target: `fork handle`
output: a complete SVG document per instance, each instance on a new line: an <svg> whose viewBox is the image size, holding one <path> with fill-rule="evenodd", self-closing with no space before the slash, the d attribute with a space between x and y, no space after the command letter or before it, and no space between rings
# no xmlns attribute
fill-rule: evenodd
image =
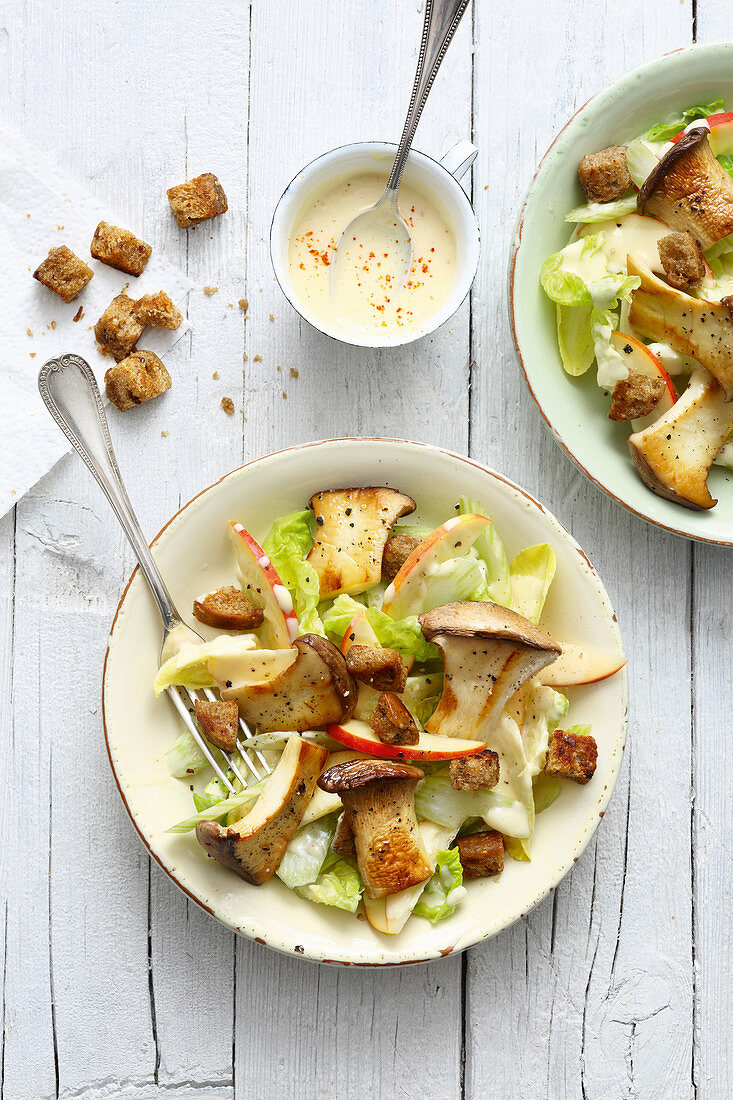
<svg viewBox="0 0 733 1100"><path fill-rule="evenodd" d="M409 108L394 164L386 188L386 193L392 192L396 196L407 159L423 109L442 61L470 0L426 0L425 16L415 78Z"/></svg>
<svg viewBox="0 0 733 1100"><path fill-rule="evenodd" d="M181 619L156 565L141 529L121 477L113 450L107 421L99 390L91 368L83 358L74 354L64 354L45 363L39 372L38 383L41 396L54 419L85 463L104 492L130 543L159 609L166 633L181 623Z"/></svg>

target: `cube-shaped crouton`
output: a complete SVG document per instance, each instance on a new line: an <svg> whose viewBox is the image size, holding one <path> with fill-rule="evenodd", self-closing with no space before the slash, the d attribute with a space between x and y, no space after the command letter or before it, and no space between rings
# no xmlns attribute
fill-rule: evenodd
<svg viewBox="0 0 733 1100"><path fill-rule="evenodd" d="M498 754L492 750L486 749L478 753L464 757L451 759L449 767L451 786L457 790L476 790L493 788L499 782L500 768Z"/></svg>
<svg viewBox="0 0 733 1100"><path fill-rule="evenodd" d="M145 327L138 319L135 313L135 302L122 292L114 298L97 322L94 328L95 336L105 352L111 355L118 361L124 359L134 348Z"/></svg>
<svg viewBox="0 0 733 1100"><path fill-rule="evenodd" d="M194 601L193 608L194 616L204 624L218 629L241 630L250 630L259 627L264 622L264 612L249 601L242 590L233 586L225 586Z"/></svg>
<svg viewBox="0 0 733 1100"><path fill-rule="evenodd" d="M91 244L91 253L92 257L107 265L136 277L142 273L152 253L152 247L137 237L130 231L103 221L97 225Z"/></svg>
<svg viewBox="0 0 733 1100"><path fill-rule="evenodd" d="M226 195L216 175L205 173L177 186L168 189L167 194L173 214L179 227L188 227L213 218L228 210Z"/></svg>
<svg viewBox="0 0 733 1100"><path fill-rule="evenodd" d="M387 541L383 554L382 565L382 578L386 580L393 580L404 563L416 547L420 544L420 540L414 537L401 534L396 534Z"/></svg>
<svg viewBox="0 0 733 1100"><path fill-rule="evenodd" d="M148 401L169 389L171 385L170 375L161 360L153 352L138 350L107 371L105 375L105 383L107 398L119 409L124 411Z"/></svg>
<svg viewBox="0 0 733 1100"><path fill-rule="evenodd" d="M544 770L549 776L573 780L580 784L586 784L593 777L597 762L597 745L594 737L560 730L556 730L550 737L548 753Z"/></svg>
<svg viewBox="0 0 733 1100"><path fill-rule="evenodd" d="M404 691L407 675L407 668L396 650L388 648L354 644L349 649L346 655L346 664L352 675L361 682L379 691L391 691L399 693Z"/></svg>
<svg viewBox="0 0 733 1100"><path fill-rule="evenodd" d="M331 846L333 850L337 855L351 859L356 859L356 850L353 832L352 817L352 811L345 808L338 821L336 829Z"/></svg>
<svg viewBox="0 0 733 1100"><path fill-rule="evenodd" d="M589 202L608 202L620 197L633 186L626 160L626 147L611 146L597 153L584 156L578 167L579 180Z"/></svg>
<svg viewBox="0 0 733 1100"><path fill-rule="evenodd" d="M504 845L501 833L492 830L467 835L456 840L455 845L459 852L464 878L471 879L491 876L503 872L504 862Z"/></svg>
<svg viewBox="0 0 733 1100"><path fill-rule="evenodd" d="M370 725L380 740L385 744L404 745L413 745L419 742L419 730L410 712L397 695L391 692L383 692L379 697L370 719Z"/></svg>
<svg viewBox="0 0 733 1100"><path fill-rule="evenodd" d="M195 700L195 709L196 717L203 732L208 741L216 747L226 752L234 752L237 744L239 725L239 711L236 701L207 701Z"/></svg>
<svg viewBox="0 0 733 1100"><path fill-rule="evenodd" d="M182 314L176 307L169 296L162 290L155 294L147 294L135 302L135 313L137 318L142 324L163 329L176 330L180 327L182 320Z"/></svg>
<svg viewBox="0 0 733 1100"><path fill-rule="evenodd" d="M702 251L698 243L688 231L670 233L658 242L658 252L670 286L685 291L699 287L705 275L705 264Z"/></svg>
<svg viewBox="0 0 733 1100"><path fill-rule="evenodd" d="M48 256L33 273L33 277L60 297L65 302L73 301L93 277L93 271L65 245L50 249Z"/></svg>

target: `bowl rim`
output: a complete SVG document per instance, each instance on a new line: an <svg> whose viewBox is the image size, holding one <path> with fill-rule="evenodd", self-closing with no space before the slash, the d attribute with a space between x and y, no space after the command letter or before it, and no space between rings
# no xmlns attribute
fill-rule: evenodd
<svg viewBox="0 0 733 1100"><path fill-rule="evenodd" d="M373 343L366 339L350 338L324 327L298 301L290 286L284 286L285 271L276 259L274 234L277 219L282 217L281 209L291 190L304 174L315 168L318 163L336 154L377 146L395 154L398 147L397 143L378 140L360 140L339 145L320 154L299 169L283 190L274 208L270 224L269 237L269 255L275 278L282 293L296 313L310 326L334 342L351 347L361 347L376 350L387 350L404 347L431 335L453 318L470 293L475 280L481 253L481 235L479 222L471 200L459 181L441 161L418 149L411 148L408 157L426 162L448 176L458 194L458 205L464 207L463 214L470 223L473 242L472 251L465 269L465 290L462 294L458 285L445 304L426 323L428 327L402 339L385 343ZM455 297L455 305L450 306Z"/></svg>
<svg viewBox="0 0 733 1100"><path fill-rule="evenodd" d="M563 451L590 481L618 504L642 520L669 533L695 542L728 547L733 546L733 535L729 539L709 536L672 525L647 514L619 496L601 480L591 474L564 439L559 429L545 410L534 389L524 359L517 330L516 274L517 260L521 248L525 217L533 199L537 179L544 165L561 139L591 105L615 94L626 84L630 85L640 76L670 59L695 54L728 51L733 56L733 40L722 39L712 42L698 43L668 51L625 72L618 79L603 86L578 107L565 124L557 133L536 167L519 208L512 237L507 268L507 301L510 326L515 353L529 391L546 426ZM678 506L682 513L687 511L682 504Z"/></svg>
<svg viewBox="0 0 733 1100"><path fill-rule="evenodd" d="M173 883L191 900L230 931L288 956L319 963L361 967L389 967L429 963L452 954L460 954L468 948L491 938L510 927L543 901L573 867L595 834L617 785L627 739L629 706L628 668L626 664L614 676L619 677L624 707L623 717L614 744L614 769L593 810L593 820L585 824L583 832L576 844L554 868L550 878L525 911L510 920L499 921L496 927L460 936L456 942L438 946L428 956L370 960L341 957L327 958L305 943L297 949L277 940L269 941L265 935L252 935L217 913L181 881L176 874L155 851L139 824L123 789L113 758L108 725L107 702L108 662L120 613L140 567L136 564L122 592L111 623L102 669L102 721L106 750L114 780L126 812L149 857L153 858ZM419 448L472 466L526 499L581 557L595 586L597 598L605 607L618 635L619 643L623 644L617 618L604 584L587 555L564 525L540 502L512 480L470 457L431 444L391 437L365 436L361 437L337 437L301 443L254 458L229 471L196 493L171 516L150 542L151 550L179 516L200 498L231 477L261 463L299 452L334 444L394 444L407 449Z"/></svg>

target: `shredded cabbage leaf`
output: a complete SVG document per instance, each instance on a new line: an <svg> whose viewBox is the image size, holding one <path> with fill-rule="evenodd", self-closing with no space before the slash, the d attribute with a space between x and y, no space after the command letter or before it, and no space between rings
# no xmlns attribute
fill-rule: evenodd
<svg viewBox="0 0 733 1100"><path fill-rule="evenodd" d="M413 910L414 915L425 917L433 924L451 915L459 903L467 895L463 884L463 873L458 848L438 851L436 859L436 870L426 886Z"/></svg>
<svg viewBox="0 0 733 1100"><path fill-rule="evenodd" d="M331 814L300 828L292 838L286 849L276 873L286 886L291 889L314 883L317 879L330 849L336 825L335 815Z"/></svg>
<svg viewBox="0 0 733 1100"><path fill-rule="evenodd" d="M339 857L332 851L327 855L318 876L314 882L304 885L295 887L295 892L301 897L316 903L331 906L355 913L359 905L364 887L358 870L350 861Z"/></svg>

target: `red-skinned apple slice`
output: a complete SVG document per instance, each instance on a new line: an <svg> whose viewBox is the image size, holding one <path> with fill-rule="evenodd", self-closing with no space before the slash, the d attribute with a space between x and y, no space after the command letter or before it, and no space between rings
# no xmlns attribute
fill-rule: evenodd
<svg viewBox="0 0 733 1100"><path fill-rule="evenodd" d="M464 514L451 519L436 529L421 542L409 556L385 592L382 610L395 619L402 619L409 615L427 611L448 600L441 598L429 606L426 598L428 578L433 567L451 558L464 555L492 522L485 517L472 514Z"/></svg>
<svg viewBox="0 0 733 1100"><path fill-rule="evenodd" d="M577 686L599 682L619 672L627 663L627 659L622 651L611 653L583 645L561 642L562 652L560 656L538 674L537 679L542 684L555 688Z"/></svg>
<svg viewBox="0 0 733 1100"><path fill-rule="evenodd" d="M630 375L639 375L650 378L660 377L665 382L665 390L657 405L649 415L632 421L634 431L638 431L654 422L669 411L677 400L677 395L673 382L657 356L639 340L623 332L613 332L610 341L612 346L622 357L629 370Z"/></svg>
<svg viewBox="0 0 733 1100"><path fill-rule="evenodd" d="M345 723L328 725L327 732L332 739L351 749L371 755L385 758L407 760L442 760L473 755L486 748L486 742L467 740L422 732L416 745L398 745L386 744L381 741L368 723L355 718Z"/></svg>
<svg viewBox="0 0 733 1100"><path fill-rule="evenodd" d="M709 116L705 119L710 129L709 143L714 156L733 153L733 113L726 112ZM676 144L684 134L684 129L671 140Z"/></svg>
<svg viewBox="0 0 733 1100"><path fill-rule="evenodd" d="M378 637L369 623L365 611L359 611L350 622L345 632L341 647L341 651L345 657L352 645L363 645L375 647L379 647L380 643Z"/></svg>
<svg viewBox="0 0 733 1100"><path fill-rule="evenodd" d="M261 628L263 637L271 648L290 648L293 641L301 633L298 620L293 610L292 599L267 555L253 537L238 523L232 521L229 525L229 533L237 560L239 577L244 592L254 605L261 608L265 614L265 622Z"/></svg>

